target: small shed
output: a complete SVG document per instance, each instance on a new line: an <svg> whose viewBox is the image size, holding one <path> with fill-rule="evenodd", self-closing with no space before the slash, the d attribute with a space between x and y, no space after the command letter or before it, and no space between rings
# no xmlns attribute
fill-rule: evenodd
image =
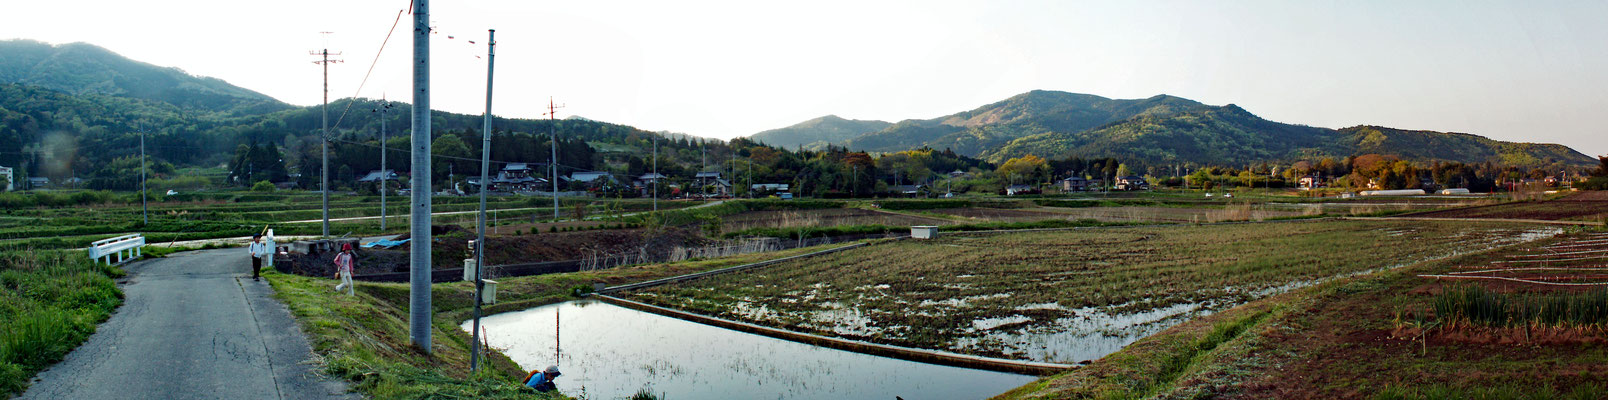
<svg viewBox="0 0 1608 400"><path fill-rule="evenodd" d="M934 239L938 237L938 226L911 226L911 237L917 239Z"/></svg>

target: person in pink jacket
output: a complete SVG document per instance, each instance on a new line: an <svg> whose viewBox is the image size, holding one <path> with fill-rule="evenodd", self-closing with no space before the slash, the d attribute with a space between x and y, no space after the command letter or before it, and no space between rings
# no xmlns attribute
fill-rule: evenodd
<svg viewBox="0 0 1608 400"><path fill-rule="evenodd" d="M349 296L355 296L355 286L352 279L353 269L355 260L352 244L348 243L343 245L342 251L335 257L333 261L336 267L336 277L342 281L335 289L338 292L343 290L347 291Z"/></svg>

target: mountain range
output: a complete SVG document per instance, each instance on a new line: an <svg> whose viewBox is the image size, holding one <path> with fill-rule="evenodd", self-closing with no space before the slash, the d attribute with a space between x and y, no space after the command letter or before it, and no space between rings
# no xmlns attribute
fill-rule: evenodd
<svg viewBox="0 0 1608 400"><path fill-rule="evenodd" d="M1235 105L1213 106L1166 94L1144 99L1111 99L1093 95L1051 91L1032 91L971 110L931 119L890 122L855 120L829 115L784 128L757 133L751 139L787 149L835 145L879 153L928 147L997 162L1028 154L1046 157L1115 157L1150 164L1183 163L1228 165L1379 153L1420 161L1494 162L1520 166L1590 165L1594 159L1562 145L1503 142L1473 135L1364 126L1336 129L1287 124L1262 119ZM294 106L218 79L191 75L181 70L134 61L103 48L83 43L53 45L27 40L0 41L0 166L29 165L43 175L66 176L92 171L118 157L136 154L141 130L145 130L151 155L180 166L222 164L242 142L275 142L291 150L317 139L320 123L318 107ZM601 151L629 155L648 151L656 135L670 139L659 142L666 154L699 166L704 156L697 145L705 139L649 132L629 126L577 118L556 121L495 118L498 130L540 134L555 131L563 137L582 140ZM378 102L368 99L341 99L330 103L337 139L368 140L379 128ZM480 116L436 111L434 135L475 133L481 125ZM394 135L404 133L408 123L407 104L392 103L402 107L386 116Z"/></svg>
<svg viewBox="0 0 1608 400"><path fill-rule="evenodd" d="M1596 160L1563 145L1505 142L1470 134L1400 129L1367 125L1336 129L1282 123L1263 119L1234 104L1215 106L1164 94L1142 99L1113 99L1087 94L1036 90L967 111L925 120L907 120L894 123L846 120L833 115L755 134L749 137L766 144L817 147L833 145L874 152L892 152L916 148L949 149L961 154L996 162L1029 154L1047 158L1084 157L1116 157L1153 164L1185 163L1241 165L1260 161L1285 161L1370 154L1389 154L1416 161L1491 162L1516 166L1591 165Z"/></svg>

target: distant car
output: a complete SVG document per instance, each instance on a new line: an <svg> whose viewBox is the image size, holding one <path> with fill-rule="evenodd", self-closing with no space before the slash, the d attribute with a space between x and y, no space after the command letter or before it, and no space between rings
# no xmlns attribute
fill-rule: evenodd
<svg viewBox="0 0 1608 400"><path fill-rule="evenodd" d="M166 193L166 195L177 195L179 192L169 189Z"/></svg>
<svg viewBox="0 0 1608 400"><path fill-rule="evenodd" d="M950 198L954 197L954 193L945 193L942 197L946 198Z"/></svg>
<svg viewBox="0 0 1608 400"><path fill-rule="evenodd" d="M1232 198L1234 197L1232 193L1226 193L1222 196L1225 198Z"/></svg>
<svg viewBox="0 0 1608 400"><path fill-rule="evenodd" d="M793 199L793 194L789 193L781 193L779 197L783 200L789 200Z"/></svg>
<svg viewBox="0 0 1608 400"><path fill-rule="evenodd" d="M1214 195L1211 193L1205 193L1205 198L1212 198Z"/></svg>

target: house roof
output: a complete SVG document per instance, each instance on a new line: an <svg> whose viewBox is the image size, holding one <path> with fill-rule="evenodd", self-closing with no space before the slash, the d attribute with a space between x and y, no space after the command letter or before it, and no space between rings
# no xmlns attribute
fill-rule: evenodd
<svg viewBox="0 0 1608 400"><path fill-rule="evenodd" d="M890 187L891 191L902 193L914 193L919 192L925 185L897 185Z"/></svg>
<svg viewBox="0 0 1608 400"><path fill-rule="evenodd" d="M575 172L570 175L569 180L587 182L592 182L600 178L605 178L613 180L612 175L607 172L593 171L589 171L585 172Z"/></svg>
<svg viewBox="0 0 1608 400"><path fill-rule="evenodd" d="M759 184L752 184L751 188L755 189L764 190L771 190L786 191L790 189L790 184L782 183L763 183Z"/></svg>
<svg viewBox="0 0 1608 400"><path fill-rule="evenodd" d="M382 180L393 180L398 179L397 175L392 169L387 169L385 170L375 170L370 172L358 180L360 182L374 182Z"/></svg>
<svg viewBox="0 0 1608 400"><path fill-rule="evenodd" d="M527 163L510 163L501 170L505 171L526 171L530 169Z"/></svg>
<svg viewBox="0 0 1608 400"><path fill-rule="evenodd" d="M1065 181L1071 181L1075 182L1080 181L1087 181L1087 179L1081 177L1077 177L1075 176L1073 177L1069 177L1062 180Z"/></svg>
<svg viewBox="0 0 1608 400"><path fill-rule="evenodd" d="M640 180L666 179L666 176L656 173L648 173L641 175L636 179Z"/></svg>
<svg viewBox="0 0 1608 400"><path fill-rule="evenodd" d="M695 178L720 178L721 174L719 172L709 171L704 172L698 172L695 176Z"/></svg>

